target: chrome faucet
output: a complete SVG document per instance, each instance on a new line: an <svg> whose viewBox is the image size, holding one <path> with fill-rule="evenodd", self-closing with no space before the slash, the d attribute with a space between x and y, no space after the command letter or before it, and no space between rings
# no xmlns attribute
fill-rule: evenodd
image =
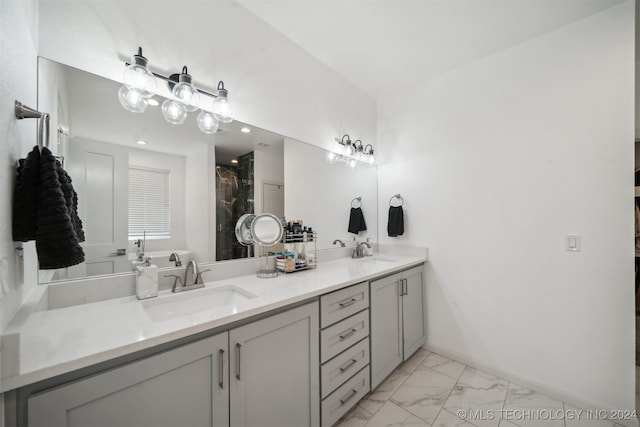
<svg viewBox="0 0 640 427"><path fill-rule="evenodd" d="M137 255L137 261L139 262L143 262L144 260L145 251L146 243L146 231L143 231L143 239L138 239L134 241L134 245L138 246Z"/></svg>
<svg viewBox="0 0 640 427"><path fill-rule="evenodd" d="M179 276L175 274L166 275L163 277L174 277L174 283L171 291L174 293L205 287L202 274L210 270L210 269L199 271L198 265L195 260L191 260L186 266L184 280ZM179 282L180 286L177 286Z"/></svg>
<svg viewBox="0 0 640 427"><path fill-rule="evenodd" d="M177 267L181 267L182 265L181 259L177 253L174 252L170 254L169 260L171 262L175 262L175 266Z"/></svg>
<svg viewBox="0 0 640 427"><path fill-rule="evenodd" d="M338 243L339 243L341 247L345 247L345 243L341 240L339 239L335 239L337 240L334 240L332 244L334 245Z"/></svg>
<svg viewBox="0 0 640 427"><path fill-rule="evenodd" d="M352 258L360 258L365 257L366 253L364 249L365 245L368 248L372 248L371 244L363 241L363 242L358 243L353 253Z"/></svg>
<svg viewBox="0 0 640 427"><path fill-rule="evenodd" d="M199 278L202 284L202 280L198 270L198 266L195 260L191 260L187 265L185 271L184 286L195 285L198 281ZM190 274L191 271L191 276Z"/></svg>

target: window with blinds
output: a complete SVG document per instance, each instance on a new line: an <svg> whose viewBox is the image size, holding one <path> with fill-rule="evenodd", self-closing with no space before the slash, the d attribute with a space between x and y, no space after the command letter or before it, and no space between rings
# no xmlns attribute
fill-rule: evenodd
<svg viewBox="0 0 640 427"><path fill-rule="evenodd" d="M170 238L170 171L129 166L129 175L128 232L129 239L141 238L146 231L146 238Z"/></svg>

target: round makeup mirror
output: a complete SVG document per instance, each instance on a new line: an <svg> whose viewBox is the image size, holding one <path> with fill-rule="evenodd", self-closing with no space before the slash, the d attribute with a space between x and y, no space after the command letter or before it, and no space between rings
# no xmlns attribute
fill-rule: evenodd
<svg viewBox="0 0 640 427"><path fill-rule="evenodd" d="M283 232L283 226L281 220L273 214L267 213L257 215L251 214L244 214L238 220L235 227L235 232L238 242L245 246L259 245L265 247L270 247L279 243L282 238ZM257 271L257 276L261 278L272 278L278 275L277 269L273 268L269 268L269 257L265 255L265 269Z"/></svg>
<svg viewBox="0 0 640 427"><path fill-rule="evenodd" d="M252 222L257 216L253 214L245 214L240 217L236 223L235 228L235 234L237 239L239 243L245 246L250 246L254 244L254 241L252 236L251 227Z"/></svg>
<svg viewBox="0 0 640 427"><path fill-rule="evenodd" d="M255 244L258 244L262 246L269 247L278 243L282 239L283 229L282 222L275 215L268 213L264 213L256 216L251 223L251 235Z"/></svg>

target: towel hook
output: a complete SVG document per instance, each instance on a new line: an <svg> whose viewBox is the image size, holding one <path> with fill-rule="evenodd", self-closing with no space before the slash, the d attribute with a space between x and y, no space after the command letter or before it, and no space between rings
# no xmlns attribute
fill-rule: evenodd
<svg viewBox="0 0 640 427"><path fill-rule="evenodd" d="M394 206L392 203L393 199L398 199L400 200L400 204L397 206L402 206L404 205L404 201L403 197L399 194L394 194L389 200L389 204L390 206Z"/></svg>
<svg viewBox="0 0 640 427"><path fill-rule="evenodd" d="M43 146L49 148L50 124L50 118L48 113L43 113L25 105L16 100L14 109L15 111L15 117L20 120L30 118L34 118L39 119L38 138L37 144L40 151L42 151Z"/></svg>
<svg viewBox="0 0 640 427"><path fill-rule="evenodd" d="M361 197L355 197L351 202L351 207L354 208L358 208L362 206L362 201ZM354 202L358 202L358 205L356 206L354 206Z"/></svg>

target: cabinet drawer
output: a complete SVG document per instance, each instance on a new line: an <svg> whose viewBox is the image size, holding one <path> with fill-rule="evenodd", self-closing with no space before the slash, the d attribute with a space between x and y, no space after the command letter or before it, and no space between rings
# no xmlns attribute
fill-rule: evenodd
<svg viewBox="0 0 640 427"><path fill-rule="evenodd" d="M369 310L367 309L338 323L333 325L328 328L321 331L321 363L325 362L369 335Z"/></svg>
<svg viewBox="0 0 640 427"><path fill-rule="evenodd" d="M321 368L321 379L322 393L321 397L324 398L348 379L365 366L369 364L369 338L365 339L346 350L325 364Z"/></svg>
<svg viewBox="0 0 640 427"><path fill-rule="evenodd" d="M320 297L320 309L321 329L330 325L356 313L368 307L369 305L369 290L366 282L364 282Z"/></svg>
<svg viewBox="0 0 640 427"><path fill-rule="evenodd" d="M364 396L370 391L369 382L369 371L368 366L360 371L352 378L321 402L322 426L331 426L351 408Z"/></svg>

